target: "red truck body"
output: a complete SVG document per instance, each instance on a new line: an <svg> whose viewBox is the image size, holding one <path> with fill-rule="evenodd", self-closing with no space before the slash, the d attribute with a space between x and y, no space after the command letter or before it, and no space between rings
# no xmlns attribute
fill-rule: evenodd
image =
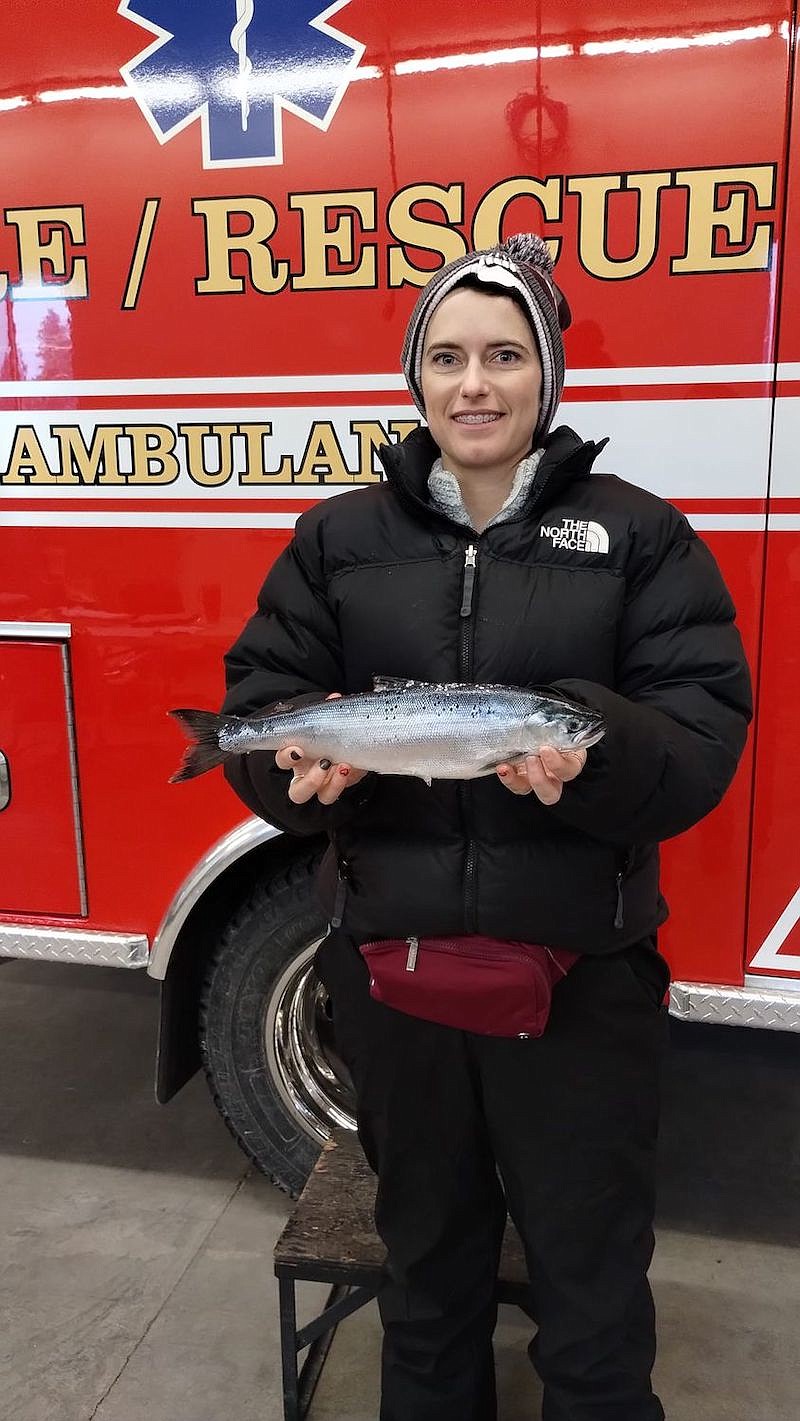
<svg viewBox="0 0 800 1421"><path fill-rule="evenodd" d="M361 0L329 6L147 0L37 6L6 0L1 118L5 175L0 267L0 953L104 961L145 962L163 979L189 910L224 868L270 835L263 827L231 835L247 816L219 775L170 786L182 744L167 709L220 702L222 653L240 629L298 514L315 500L379 478L376 444L404 434L418 419L397 368L403 330L419 285L446 259L520 229L547 237L575 318L566 340L568 379L559 419L588 437L612 436L601 465L672 500L709 542L733 594L757 689L757 713L747 752L726 801L697 828L664 847L664 885L672 913L661 938L676 980L672 1007L679 1015L800 1027L800 874L797 857L800 525L800 263L800 165L794 5L765 0L758 23L742 0L652 5L509 0L500 6Z"/></svg>

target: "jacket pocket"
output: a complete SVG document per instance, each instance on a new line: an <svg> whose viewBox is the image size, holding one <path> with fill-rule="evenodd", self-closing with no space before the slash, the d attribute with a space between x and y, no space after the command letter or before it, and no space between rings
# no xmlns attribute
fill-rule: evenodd
<svg viewBox="0 0 800 1421"><path fill-rule="evenodd" d="M654 949L636 944L624 951L622 956L636 989L654 1009L660 1009L664 1004L665 998L670 982L670 974L667 961Z"/></svg>

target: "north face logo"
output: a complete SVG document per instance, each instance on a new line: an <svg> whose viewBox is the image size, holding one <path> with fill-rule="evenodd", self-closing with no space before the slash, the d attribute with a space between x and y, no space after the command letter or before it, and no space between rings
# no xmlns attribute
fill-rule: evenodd
<svg viewBox="0 0 800 1421"><path fill-rule="evenodd" d="M586 520L563 518L560 525L542 525L539 536L550 539L553 547L603 554L607 554L610 546L608 532L601 524Z"/></svg>

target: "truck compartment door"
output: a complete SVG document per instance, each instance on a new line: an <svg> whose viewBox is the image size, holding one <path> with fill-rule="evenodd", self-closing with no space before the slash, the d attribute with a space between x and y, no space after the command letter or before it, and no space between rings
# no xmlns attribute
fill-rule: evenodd
<svg viewBox="0 0 800 1421"><path fill-rule="evenodd" d="M65 916L85 913L79 810L72 725L68 648L65 642L4 639L0 634L0 912Z"/></svg>

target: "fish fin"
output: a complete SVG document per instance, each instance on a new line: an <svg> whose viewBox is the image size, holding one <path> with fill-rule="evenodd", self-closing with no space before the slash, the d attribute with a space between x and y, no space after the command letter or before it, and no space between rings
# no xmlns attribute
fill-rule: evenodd
<svg viewBox="0 0 800 1421"><path fill-rule="evenodd" d="M512 765L520 763L526 759L529 752L520 750L510 752L506 755L494 759L481 766L478 772L480 774L484 774L492 772L501 764L508 764Z"/></svg>
<svg viewBox="0 0 800 1421"><path fill-rule="evenodd" d="M188 737L195 742L186 749L179 768L170 778L170 783L176 783L196 777L228 760L228 753L219 748L219 732L234 718L218 715L210 711L179 709L168 712L177 720Z"/></svg>
<svg viewBox="0 0 800 1421"><path fill-rule="evenodd" d="M379 675L373 675L372 680L372 689L374 693L410 689L432 685L433 683L404 678Z"/></svg>
<svg viewBox="0 0 800 1421"><path fill-rule="evenodd" d="M330 697L328 692L312 692L310 693L298 693L297 695L281 699L269 704L258 713L263 717L287 713L304 707L323 703Z"/></svg>

